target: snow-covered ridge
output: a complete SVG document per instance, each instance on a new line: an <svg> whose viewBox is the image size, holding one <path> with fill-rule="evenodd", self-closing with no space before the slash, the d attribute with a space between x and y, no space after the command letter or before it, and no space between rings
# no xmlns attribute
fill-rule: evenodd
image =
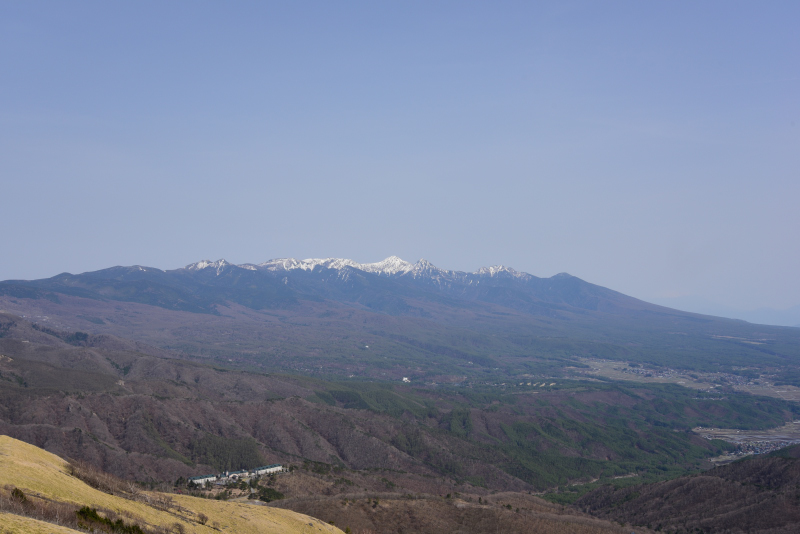
<svg viewBox="0 0 800 534"><path fill-rule="evenodd" d="M214 262L207 260L202 260L193 264L186 266L185 269L191 271L196 271L203 270L209 268L216 270L218 276L223 271L226 266L234 265L223 259L221 259Z"/></svg>
<svg viewBox="0 0 800 534"><path fill-rule="evenodd" d="M396 256L391 256L381 261L372 263L359 263L353 260L340 258L327 258L323 259L315 258L299 260L292 258L273 259L259 264L243 264L235 266L250 270L262 270L274 272L298 270L310 271L317 267L331 269L340 270L349 268L386 276L399 276L408 274L414 277L432 277L436 278L449 277L468 274L493 277L501 274L505 274L518 278L529 278L531 275L503 266L484 267L473 273L464 273L439 269L424 258L415 263L411 263ZM226 266L234 266L223 259L216 261L204 260L187 266L185 270L198 271L210 268L216 270L218 276Z"/></svg>
<svg viewBox="0 0 800 534"><path fill-rule="evenodd" d="M313 259L297 260L292 258L271 260L257 265L256 267L261 269L273 271L302 269L300 270L312 270L316 267L320 267L339 270L348 267L364 271L373 273L390 275L411 272L414 268L414 264L405 261L396 256L392 256L382 261L373 263L359 263L349 259L332 258L322 259Z"/></svg>
<svg viewBox="0 0 800 534"><path fill-rule="evenodd" d="M498 266L484 267L481 268L473 274L482 275L495 276L502 273L506 273L514 277L519 278L523 278L532 277L528 273L520 272L508 267L501 265L496 265Z"/></svg>

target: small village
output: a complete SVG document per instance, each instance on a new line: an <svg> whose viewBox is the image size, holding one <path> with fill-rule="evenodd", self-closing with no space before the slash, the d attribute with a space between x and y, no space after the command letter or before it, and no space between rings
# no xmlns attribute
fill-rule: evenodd
<svg viewBox="0 0 800 534"><path fill-rule="evenodd" d="M210 487L211 485L222 486L238 483L242 481L247 482L252 478L280 473L286 471L281 464L273 464L255 468L251 470L225 471L219 474L213 474L190 477L188 483L190 487Z"/></svg>
<svg viewBox="0 0 800 534"><path fill-rule="evenodd" d="M753 454L757 455L770 453L784 448L793 445L800 443L798 440L782 440L780 441L759 441L747 442L740 444L738 450L733 453L739 456L745 456Z"/></svg>
<svg viewBox="0 0 800 534"><path fill-rule="evenodd" d="M717 463L724 463L738 459L745 456L766 454L793 445L800 444L800 420L787 423L782 427L765 430L749 430L697 427L693 429L695 433L708 440L719 439L734 444L736 449L710 461Z"/></svg>

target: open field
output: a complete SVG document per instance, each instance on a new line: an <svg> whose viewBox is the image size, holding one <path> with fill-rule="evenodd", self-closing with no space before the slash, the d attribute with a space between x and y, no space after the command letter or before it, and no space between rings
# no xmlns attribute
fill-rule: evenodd
<svg viewBox="0 0 800 534"><path fill-rule="evenodd" d="M800 421L792 421L781 427L765 430L747 430L697 427L692 430L701 435L707 439L720 439L734 443L745 443L754 441L785 442L800 442Z"/></svg>
<svg viewBox="0 0 800 534"><path fill-rule="evenodd" d="M800 402L800 388L789 385L776 386L773 381L765 379L752 380L741 376L728 373L712 373L674 369L666 367L646 367L632 365L628 362L614 360L581 358L581 363L588 365L589 369L571 369L574 375L586 377L603 377L615 380L624 380L643 383L671 383L708 392L721 392L720 387L729 387L735 391L776 398L789 401Z"/></svg>
<svg viewBox="0 0 800 534"><path fill-rule="evenodd" d="M800 402L800 388L789 385L783 385L777 386L771 383L764 383L760 385L747 385L735 386L735 390L758 395L769 396L790 401Z"/></svg>

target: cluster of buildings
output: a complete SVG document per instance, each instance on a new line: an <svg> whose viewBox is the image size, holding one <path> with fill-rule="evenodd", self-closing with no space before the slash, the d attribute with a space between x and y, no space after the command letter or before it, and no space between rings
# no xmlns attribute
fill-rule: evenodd
<svg viewBox="0 0 800 534"><path fill-rule="evenodd" d="M754 454L756 455L769 453L786 447L800 443L798 440L784 440L780 441L754 441L741 443L734 455L739 456L744 456Z"/></svg>
<svg viewBox="0 0 800 534"><path fill-rule="evenodd" d="M204 485L209 482L216 484L223 485L249 479L253 477L278 473L286 471L281 464L270 464L272 465L263 466L250 470L228 471L218 474L214 474L191 477L187 480L190 484L199 485Z"/></svg>
<svg viewBox="0 0 800 534"><path fill-rule="evenodd" d="M556 382L551 382L547 380L540 382L533 382L529 381L516 383L517 382L496 382L492 381L468 382L464 382L453 384L456 386L472 388L474 386L483 386L504 388L513 387L518 387L522 386L525 387L530 386L531 388L538 387L549 387L556 386ZM425 384L434 386L439 385L434 382L432 383Z"/></svg>
<svg viewBox="0 0 800 534"><path fill-rule="evenodd" d="M625 367L617 368L613 368L621 373L634 374L645 377L668 378L672 378L681 377L681 374L676 370L669 368L663 368L656 370L657 369L638 367Z"/></svg>

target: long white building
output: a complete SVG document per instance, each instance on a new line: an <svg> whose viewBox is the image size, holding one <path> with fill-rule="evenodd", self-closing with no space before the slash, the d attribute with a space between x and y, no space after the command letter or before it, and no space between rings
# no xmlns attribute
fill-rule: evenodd
<svg viewBox="0 0 800 534"><path fill-rule="evenodd" d="M255 476L266 474L270 474L274 473L281 472L283 469L281 464L273 464L269 465L256 468L251 472Z"/></svg>

